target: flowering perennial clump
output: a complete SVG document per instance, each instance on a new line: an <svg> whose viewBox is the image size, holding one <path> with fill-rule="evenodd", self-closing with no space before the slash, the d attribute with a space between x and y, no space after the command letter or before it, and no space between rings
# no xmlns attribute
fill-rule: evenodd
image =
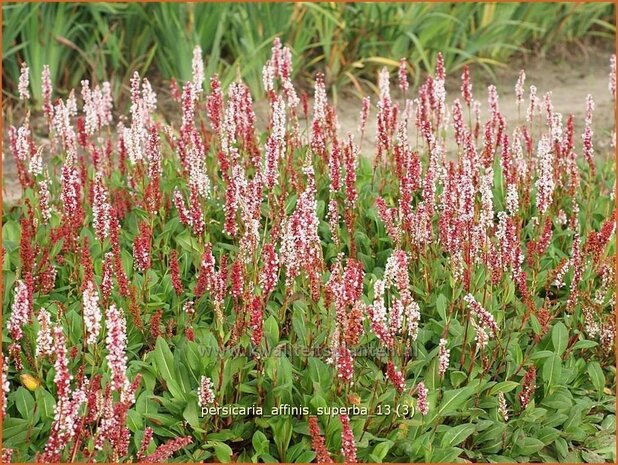
<svg viewBox="0 0 618 465"><path fill-rule="evenodd" d="M471 69L466 65L453 86L440 53L434 71L413 85L405 57L377 75L377 96L359 101L359 124L348 127L340 122L329 95L329 73L317 73L311 95L294 88L292 50L276 39L262 73L267 112L254 111L254 96L240 79L225 86L217 75L207 76L200 47L191 56L192 78L161 91L136 72L130 78L126 102L113 98L116 85L88 80L60 99L54 96L50 69L20 68L19 97L31 115L8 127L7 138L24 194L17 205L6 207L3 219L4 321L2 384L4 460L51 462L168 461L317 462L592 461L616 459L607 442L613 414L614 350L615 209L613 203L615 164L604 152L613 138L599 129L593 95L578 104L585 118L560 114L549 93L530 85L524 70L518 74L513 98L498 94L499 85L473 89ZM178 108L178 118L166 119L159 110L164 103ZM611 58L609 91L615 99L615 57ZM41 101L33 101L32 81L41 82ZM514 99L520 117L507 115L508 98ZM375 127L375 147L364 149Z"/></svg>

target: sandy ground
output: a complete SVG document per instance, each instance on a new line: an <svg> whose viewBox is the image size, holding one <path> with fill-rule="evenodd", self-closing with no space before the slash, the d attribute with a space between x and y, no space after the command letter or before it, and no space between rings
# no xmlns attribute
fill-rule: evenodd
<svg viewBox="0 0 618 465"><path fill-rule="evenodd" d="M593 120L597 153L609 150L610 132L615 127L614 112L614 102L608 89L609 51L594 50L584 55L580 53L567 59L552 57L531 60L527 64L516 60L508 69L498 69L495 81L480 69L473 69L473 96L482 102L484 110L487 106L487 85L495 83L500 97L499 102L500 110L506 117L508 127L512 128L518 116L514 88L520 68L526 70L526 90L531 85L537 86L537 95L542 98L550 90L555 112L562 113L564 118L571 113L575 116L576 132L581 133L587 95L591 94L595 102L596 108ZM17 179L15 166L7 146L8 139L7 135L8 125L5 124L3 138L3 201L12 204L21 196L21 190ZM340 100L337 106L338 118L342 133L351 132L357 135L361 100L357 97L347 97ZM377 100L376 96L372 96L372 107L362 147L362 154L371 156L374 152L376 135L375 126L376 111L374 105ZM459 72L447 79L447 101L450 105L455 98L461 98L459 88ZM256 107L257 118L263 125L266 120L266 102L257 102ZM391 79L394 99L398 90L395 80ZM526 110L522 109L522 118ZM581 139L577 136L576 143Z"/></svg>
<svg viewBox="0 0 618 465"><path fill-rule="evenodd" d="M487 108L487 86L495 83L499 96L499 105L501 113L506 117L507 127L512 129L518 115L514 88L521 68L525 69L526 75L524 101L521 111L521 117L525 118L529 85L536 85L538 98L543 98L546 92L551 92L551 98L555 111L563 114L564 122L569 114L573 114L576 133L581 133L585 112L587 95L591 94L596 105L593 120L595 135L595 147L600 150L609 147L609 135L615 126L615 116L613 99L608 88L609 78L609 54L596 51L593 55L556 63L543 60L536 60L526 64L518 62L508 69L500 70L496 73L497 80L493 81L485 73L473 73L473 97L482 103L482 116L484 122ZM338 106L339 120L342 130L349 129L355 131L359 124L360 98L349 99ZM372 108L362 148L363 153L371 155L375 152L376 132L376 108ZM447 102L450 106L457 97L461 100L459 72L454 76L447 77ZM581 140L577 135L576 144ZM392 81L392 87L396 87L396 83ZM372 96L372 104L377 99Z"/></svg>

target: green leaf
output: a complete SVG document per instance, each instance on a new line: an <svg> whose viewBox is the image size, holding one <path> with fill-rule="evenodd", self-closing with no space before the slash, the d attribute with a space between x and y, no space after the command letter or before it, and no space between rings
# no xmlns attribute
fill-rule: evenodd
<svg viewBox="0 0 618 465"><path fill-rule="evenodd" d="M551 335L552 341L555 351L558 355L562 355L566 348L568 344L568 331L566 327L562 322L558 322L558 323L554 325Z"/></svg>
<svg viewBox="0 0 618 465"><path fill-rule="evenodd" d="M533 360L537 360L549 357L555 354L554 353L554 352L550 350L538 350L540 351L536 351L529 357Z"/></svg>
<svg viewBox="0 0 618 465"><path fill-rule="evenodd" d="M187 406L185 408L183 412L183 417L189 424L193 429L197 430L201 430L200 425L199 419L200 417L200 413L199 408L197 403L193 398L187 402Z"/></svg>
<svg viewBox="0 0 618 465"><path fill-rule="evenodd" d="M2 230L2 238L4 242L9 242L18 243L20 239L20 227L18 223L13 220L9 220L3 225Z"/></svg>
<svg viewBox="0 0 618 465"><path fill-rule="evenodd" d="M45 419L54 418L54 408L56 401L53 395L47 391L41 388L35 390L35 398L37 403L37 407L41 413L41 418Z"/></svg>
<svg viewBox="0 0 618 465"><path fill-rule="evenodd" d="M304 309L299 306L295 304L294 307L294 312L292 320L292 324L299 341L303 346L307 344L307 330L306 325L304 321L305 313Z"/></svg>
<svg viewBox="0 0 618 465"><path fill-rule="evenodd" d="M163 380L167 380L174 379L172 375L173 371L174 357L165 339L159 336L157 339L154 351L156 366L158 373Z"/></svg>
<svg viewBox="0 0 618 465"><path fill-rule="evenodd" d="M441 321L446 321L447 317L447 313L448 299L443 295L445 294L440 294L437 299L436 302L436 307L438 314L441 318Z"/></svg>
<svg viewBox="0 0 618 465"><path fill-rule="evenodd" d="M372 456L376 459L378 463L381 463L388 453L393 446L395 442L388 440L378 443L375 447L372 452Z"/></svg>
<svg viewBox="0 0 618 465"><path fill-rule="evenodd" d="M268 422L273 432L273 439L279 456L279 460L283 462L286 458L287 449L289 445L292 435L292 425L288 418L279 416L279 417L270 418Z"/></svg>
<svg viewBox="0 0 618 465"><path fill-rule="evenodd" d="M15 391L15 401L17 409L21 415L22 418L30 419L34 422L33 416L34 412L34 400L32 396L28 390L21 386Z"/></svg>
<svg viewBox="0 0 618 465"><path fill-rule="evenodd" d="M451 371L450 374L451 383L454 387L458 387L467 379L467 375L465 372L459 371Z"/></svg>
<svg viewBox="0 0 618 465"><path fill-rule="evenodd" d="M564 459L567 455L569 450L568 445L568 444L564 438L560 437L556 439L555 444L556 450L561 458Z"/></svg>
<svg viewBox="0 0 618 465"><path fill-rule="evenodd" d="M456 412L458 408L462 406L472 395L476 391L476 387L472 386L468 386L460 389L445 391L442 401L437 411L436 416L438 418L449 415Z"/></svg>
<svg viewBox="0 0 618 465"><path fill-rule="evenodd" d="M516 442L515 445L514 451L517 455L528 456L533 454L541 450L545 445L543 442L538 439L530 437L527 437L522 440Z"/></svg>
<svg viewBox="0 0 618 465"><path fill-rule="evenodd" d="M602 369L598 361L593 361L588 364L587 372L590 377L591 381L593 385L601 395L605 386L605 377Z"/></svg>
<svg viewBox="0 0 618 465"><path fill-rule="evenodd" d="M598 346L598 343L594 341L584 340L580 340L573 345L573 350L582 349L589 349Z"/></svg>
<svg viewBox="0 0 618 465"><path fill-rule="evenodd" d="M429 391L433 391L439 388L439 361L436 356L430 363L426 373L425 380L425 384Z"/></svg>
<svg viewBox="0 0 618 465"><path fill-rule="evenodd" d="M463 424L451 428L447 431L442 438L441 446L444 447L456 446L461 443L466 439L476 430L476 426L473 424Z"/></svg>
<svg viewBox="0 0 618 465"><path fill-rule="evenodd" d="M572 399L563 392L557 391L543 398L542 405L558 410L565 409L570 409L573 404Z"/></svg>
<svg viewBox="0 0 618 465"><path fill-rule="evenodd" d="M158 337L156 343L154 353L155 364L160 378L164 381L173 397L185 400L185 392L180 387L178 382L175 378L174 359L173 355L166 341L162 337Z"/></svg>
<svg viewBox="0 0 618 465"><path fill-rule="evenodd" d="M553 442L560 436L561 432L555 428L549 427L545 427L540 430L536 436L541 441L546 445L547 445Z"/></svg>
<svg viewBox="0 0 618 465"><path fill-rule="evenodd" d="M144 429L142 415L134 410L129 410L127 413L127 424L130 430L134 433L138 431L142 431Z"/></svg>
<svg viewBox="0 0 618 465"><path fill-rule="evenodd" d="M272 347L276 346L279 342L279 327L276 319L271 315L266 320L264 323L264 332L268 340L269 346Z"/></svg>
<svg viewBox="0 0 618 465"><path fill-rule="evenodd" d="M4 441L14 437L15 436L20 433L26 432L28 427L28 420L19 418L5 418L2 423L3 430L2 435Z"/></svg>
<svg viewBox="0 0 618 465"><path fill-rule="evenodd" d="M582 433L582 413L586 406L582 404L575 404L570 410L569 415L567 419L563 425L564 431L568 433Z"/></svg>
<svg viewBox="0 0 618 465"><path fill-rule="evenodd" d="M255 451L258 456L263 453L267 453L269 450L269 441L265 434L258 430L254 434L252 440L252 444Z"/></svg>
<svg viewBox="0 0 618 465"><path fill-rule="evenodd" d="M286 460L291 463L292 462L302 462L299 460L299 456L304 455L302 451L311 452L306 450L306 446L303 442L299 442L288 449ZM315 456L315 454L312 455Z"/></svg>
<svg viewBox="0 0 618 465"><path fill-rule="evenodd" d="M546 359L543 365L543 378L547 384L548 388L552 388L554 386L560 381L562 373L562 367L560 355L554 354Z"/></svg>
<svg viewBox="0 0 618 465"><path fill-rule="evenodd" d="M191 253L194 251L197 245L197 242L193 240L191 235L188 230L184 230L179 234L174 237L176 242L180 247L182 249ZM171 227L176 225L170 225Z"/></svg>
<svg viewBox="0 0 618 465"><path fill-rule="evenodd" d="M603 456L600 455L593 451L587 451L583 450L582 453L582 458L584 462L589 463L602 463L606 462L606 461Z"/></svg>
<svg viewBox="0 0 618 465"><path fill-rule="evenodd" d="M508 351L511 356L513 361L515 365L520 366L523 360L523 353L518 341L512 341L509 347Z"/></svg>
<svg viewBox="0 0 618 465"><path fill-rule="evenodd" d="M308 463L313 462L316 456L316 453L312 451L303 451L294 461L294 463ZM272 462L270 459L268 462Z"/></svg>
<svg viewBox="0 0 618 465"><path fill-rule="evenodd" d="M462 449L453 447L449 448L437 448L432 451L430 459L431 463L445 463L454 462L456 458L461 455Z"/></svg>
<svg viewBox="0 0 618 465"><path fill-rule="evenodd" d="M215 455L220 462L225 463L229 463L231 460L231 456L233 452L231 448L227 444L217 441L213 441L213 446Z"/></svg>
<svg viewBox="0 0 618 465"><path fill-rule="evenodd" d="M504 381L499 383L498 383L491 388L489 392L490 395L496 395L501 392L503 393L507 393L513 390L520 385L518 383L514 381Z"/></svg>

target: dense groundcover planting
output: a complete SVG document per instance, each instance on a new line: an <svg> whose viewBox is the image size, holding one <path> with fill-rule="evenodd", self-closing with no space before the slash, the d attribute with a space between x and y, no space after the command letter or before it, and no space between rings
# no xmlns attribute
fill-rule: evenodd
<svg viewBox="0 0 618 465"><path fill-rule="evenodd" d="M339 127L322 75L317 75L311 100L291 84L291 52L276 41L262 75L270 106L266 122L257 120L248 88L238 81L223 90L216 76L205 79L200 49L194 50L193 81L170 86L181 115L175 123L165 121L157 111L157 97L147 79L133 75L129 115L115 112L108 85L87 83L64 99L54 99L48 69L43 70L42 102L30 101L29 70L24 64L19 90L28 114L18 127L9 127L9 149L16 162L24 194L18 205L3 208L3 458L15 461L283 461L287 462L598 461L615 460L614 254L614 165L612 156L594 149L612 144L613 134L594 134L594 102L588 98L585 122L554 112L550 94L538 95L522 73L515 86L519 117L505 120L495 86L473 90L467 67L461 78L461 95L447 104L442 60L413 96L403 60L391 95L388 70L380 72L378 101L362 100L358 128ZM378 115L375 153L360 153L369 113ZM615 61L612 57L608 91L615 94ZM40 128L28 121L40 114Z"/></svg>

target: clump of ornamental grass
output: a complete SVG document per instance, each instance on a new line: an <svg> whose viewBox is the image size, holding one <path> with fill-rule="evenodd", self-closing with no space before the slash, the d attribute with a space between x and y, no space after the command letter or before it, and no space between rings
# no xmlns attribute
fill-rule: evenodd
<svg viewBox="0 0 618 465"><path fill-rule="evenodd" d="M378 101L362 100L359 128L340 127L323 74L316 75L313 99L297 92L292 81L291 51L276 40L262 74L269 107L265 122L258 120L250 91L240 80L224 88L216 75L205 77L201 49L193 51L193 80L170 87L181 116L174 125L157 113L158 96L146 78L133 74L129 114L115 113L109 84L85 82L65 99L54 98L49 69L43 70L42 102L31 102L28 67L23 65L18 89L27 112L20 124L9 127L9 144L23 192L20 201L3 214L4 304L3 362L4 459L19 461L165 461L173 457L188 461L496 461L613 461L614 355L614 164L595 147L616 134L595 134L593 97L587 98L583 133L576 132L575 117L555 112L549 93L541 97L521 72L514 91L520 117L508 122L495 85L483 92L472 87L468 68L463 68L461 95L447 101L443 60L414 93L408 83L404 58L397 74L399 91L392 90L388 69L378 75ZM371 112L376 115L375 153L360 151ZM287 404L299 409L291 415L269 415L273 408ZM615 96L615 60L612 56L609 91ZM34 130L31 120L41 114L43 131Z"/></svg>

